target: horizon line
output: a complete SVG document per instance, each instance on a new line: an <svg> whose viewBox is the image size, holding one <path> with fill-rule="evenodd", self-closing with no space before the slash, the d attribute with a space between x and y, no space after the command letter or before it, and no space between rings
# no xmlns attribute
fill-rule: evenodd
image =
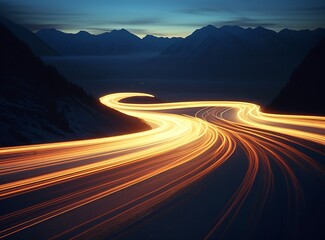
<svg viewBox="0 0 325 240"><path fill-rule="evenodd" d="M225 27L237 27L241 28L245 30L249 29L253 29L262 28L273 32L278 33L284 30L297 31L315 31L319 29L325 29L324 27L319 27L312 29L304 28L306 29L301 29L283 28L278 30L278 31L273 29L262 26L262 25L254 27L244 27L237 25L228 25L216 26L212 24L209 24L195 29L187 35L180 36L174 36L160 35L156 33L138 34L133 32L133 31L123 27L122 28L112 29L107 29L107 31L103 31L99 33L93 33L95 32L88 29L72 30L62 30L58 28L44 28L37 30L33 31L28 29L34 33L36 33L43 30L54 30L67 34L71 34L75 35L81 33L81 32L85 32L93 36L98 36L106 33L110 33L114 31L120 31L124 30L140 38L140 39L144 39L147 36L153 36L159 38L185 38L189 36L195 32L197 30L202 29L209 26L212 26L218 29Z"/></svg>

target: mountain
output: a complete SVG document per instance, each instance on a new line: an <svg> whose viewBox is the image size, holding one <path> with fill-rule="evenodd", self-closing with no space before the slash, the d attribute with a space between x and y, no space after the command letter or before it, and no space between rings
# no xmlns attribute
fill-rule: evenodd
<svg viewBox="0 0 325 240"><path fill-rule="evenodd" d="M34 55L28 46L14 36L4 25L0 24L0 49L1 53L0 60L0 146L47 142L99 137L134 132L150 128L140 120L132 117L127 116L116 111L103 106L99 101L86 94L83 89L69 82L58 73L55 68L44 65L41 60Z"/></svg>
<svg viewBox="0 0 325 240"><path fill-rule="evenodd" d="M142 52L141 45L141 40L140 38L124 29L120 29L122 30L114 30L108 33L104 33L94 37L98 44L103 44L102 47L101 54L104 55L124 55L131 54L139 52Z"/></svg>
<svg viewBox="0 0 325 240"><path fill-rule="evenodd" d="M175 44L183 40L181 39L183 38L175 37L170 38L164 37L158 37L151 35L147 35L143 38L142 39L142 43L144 46L143 48L151 49L153 51L161 52L170 46L170 45Z"/></svg>
<svg viewBox="0 0 325 240"><path fill-rule="evenodd" d="M292 70L298 64L300 60L310 49L315 44L322 38L325 37L325 29L298 31L287 30L279 33L261 27L245 29L237 26L224 26L219 28L209 25L208 26L198 29L181 41L170 46L166 49L152 62L156 62L157 67L163 65L170 75L194 78L245 80L250 81L264 79L272 81L283 81L288 78Z"/></svg>
<svg viewBox="0 0 325 240"><path fill-rule="evenodd" d="M325 41L325 37L313 48L303 60L298 67L292 74L290 79L280 93L265 110L273 112L308 114L325 115Z"/></svg>
<svg viewBox="0 0 325 240"><path fill-rule="evenodd" d="M10 32L14 34L17 38L26 43L31 49L34 54L38 56L55 56L59 54L54 49L50 47L43 41L40 38L30 31L23 27L14 23L6 18L0 17L0 23L10 30Z"/></svg>
<svg viewBox="0 0 325 240"><path fill-rule="evenodd" d="M276 33L270 30L259 27L255 29L246 29L236 26L224 26L219 28L209 25L195 31L181 42L171 46L161 53L162 55L187 56L205 58L212 56L214 57L231 58L238 56L245 55L245 54L250 56L255 53L252 47L255 47L261 55L267 50L266 46L269 45L270 41L275 41Z"/></svg>
<svg viewBox="0 0 325 240"><path fill-rule="evenodd" d="M325 29L320 28L313 31L307 30L298 31L285 29L278 33L260 26L253 29L249 28L245 29L238 26L225 26L218 28L211 25L196 30L182 41L172 45L164 51L163 50L162 55L175 55L179 56L184 55L194 57L208 57L212 55L215 57L225 58L226 53L232 57L246 55L256 57L274 56L280 54L284 55L283 50L286 53L298 52L299 54L306 53L321 39L325 36Z"/></svg>
<svg viewBox="0 0 325 240"><path fill-rule="evenodd" d="M288 54L300 56L300 59L307 55L307 54L311 49L314 46L323 38L325 37L324 33L325 29L323 28L319 28L312 31L308 30L294 30L284 29L278 33L279 40L287 47L287 52ZM302 55L300 54L303 53Z"/></svg>
<svg viewBox="0 0 325 240"><path fill-rule="evenodd" d="M244 29L238 26L224 26L219 28L209 25L195 31L185 38L165 38L148 35L142 39L124 29L107 32L97 35L90 34L82 30L76 34L64 33L55 29L42 29L35 34L54 49L63 55L124 55L137 53L160 52L160 56L164 58L188 58L206 60L216 63L227 65L229 62L238 64L233 59L246 60L250 63L258 59L267 60L278 57L300 59L309 51L312 46L325 36L325 29L320 28L313 31L307 30L296 31L287 29L282 30L278 33L262 27Z"/></svg>
<svg viewBox="0 0 325 240"><path fill-rule="evenodd" d="M64 33L55 29L45 29L37 32L36 34L51 47L57 50L60 54L65 55L124 55L140 53L156 52L160 52L180 39L175 38L159 38L151 36L148 36L142 39L124 29L107 32L97 35L92 35L85 31L81 31L75 34Z"/></svg>
<svg viewBox="0 0 325 240"><path fill-rule="evenodd" d="M101 47L96 44L92 44L92 35L84 31L81 31L76 34L66 34L55 29L49 29L45 30L41 30L35 34L39 37L50 46L57 51L62 55L90 55L94 52L99 52Z"/></svg>
<svg viewBox="0 0 325 240"><path fill-rule="evenodd" d="M185 38L160 38L150 35L141 39L126 30L116 30L98 35L93 35L83 31L76 34L68 34L52 29L38 31L38 36L63 55L97 55L120 56L125 57L110 59L115 66L111 68L105 67L101 72L106 73L101 77L122 78L153 79L172 79L195 80L245 82L252 84L269 82L278 87L283 86L294 69L313 46L325 36L325 29L320 28L312 31L308 30L295 31L287 29L277 32L262 27L250 28L244 28L237 26L227 26L217 27L209 25L195 31ZM59 61L57 67L65 72L66 68ZM131 53L134 58L128 58Z"/></svg>

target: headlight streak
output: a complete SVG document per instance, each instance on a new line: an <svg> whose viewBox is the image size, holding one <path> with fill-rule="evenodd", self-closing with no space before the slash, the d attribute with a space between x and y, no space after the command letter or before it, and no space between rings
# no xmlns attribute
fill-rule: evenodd
<svg viewBox="0 0 325 240"><path fill-rule="evenodd" d="M322 165L291 145L299 145L324 155L324 151L315 145L325 146L325 117L271 114L261 113L258 105L242 102L220 101L206 101L151 104L132 104L119 102L124 98L140 96L153 96L148 94L136 93L117 93L104 96L100 100L103 104L129 115L141 118L152 126L151 130L143 132L106 138L5 148L0 148L0 203L32 194L41 199L29 205L28 203L7 212L1 216L0 238L22 234L29 229L45 225L48 221L63 218L65 214L81 212L85 209L91 210L97 202L106 201L106 205L86 218L77 219L48 236L55 238L92 238L102 234L110 234L154 210L183 189L212 172L228 160L239 146L246 153L248 164L245 175L240 185L218 216L218 220L207 235L206 239L210 238L221 228L225 231L230 225L240 210L256 181L257 175L262 176L263 186L260 191L259 205L263 207L273 186L274 178L271 161L278 166L286 180L288 195L293 208L297 208L303 195L299 182L292 167L309 169L321 175L325 173ZM108 200L119 194L123 197L113 204ZM181 114L186 109L193 111L193 116ZM45 190L57 187L63 191L58 190L53 194ZM256 209L255 216L256 222L262 209Z"/></svg>

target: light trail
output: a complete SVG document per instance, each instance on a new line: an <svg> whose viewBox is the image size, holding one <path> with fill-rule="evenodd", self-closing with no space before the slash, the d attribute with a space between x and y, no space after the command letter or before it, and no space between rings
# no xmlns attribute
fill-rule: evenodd
<svg viewBox="0 0 325 240"><path fill-rule="evenodd" d="M257 178L261 178L259 207L255 212L256 222L274 184L274 163L285 178L287 190L295 209L304 195L295 172L295 168L307 169L323 178L324 173L323 162L316 161L300 148L306 149L320 155L324 160L325 130L325 117L271 114L261 113L258 105L242 102L220 101L204 101L149 104L133 104L121 102L124 98L142 96L151 97L152 95L140 93L118 93L105 96L100 99L102 103L123 113L143 119L153 129L143 132L105 138L4 148L0 148L0 194L1 214L0 238L20 238L25 235L35 239L41 232L45 238L74 238L81 239L108 236L155 210L197 181L212 173L234 156L236 151L244 151L247 161L247 168L239 186L225 205L213 227L206 234L206 238L212 237L220 228L224 232L236 217L253 188ZM44 231L44 229L53 229L53 231Z"/></svg>

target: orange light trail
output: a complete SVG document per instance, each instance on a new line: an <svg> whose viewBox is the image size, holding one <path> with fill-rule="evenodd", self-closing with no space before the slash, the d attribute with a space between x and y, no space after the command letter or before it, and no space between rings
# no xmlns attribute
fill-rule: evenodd
<svg viewBox="0 0 325 240"><path fill-rule="evenodd" d="M0 218L0 238L13 238L27 236L35 237L43 229L49 226L56 226L53 231L47 231L44 238L63 238L90 239L100 236L107 236L150 213L158 208L190 185L210 174L234 156L234 152L240 150L245 153L247 161L247 169L239 187L234 191L214 225L206 235L207 239L222 227L227 228L235 218L251 191L258 175L262 176L263 188L260 189L260 205L263 206L272 188L274 179L272 164L276 164L285 178L288 192L292 195L294 207L298 207L303 194L294 170L295 166L310 170L322 176L325 172L321 164L293 146L298 145L324 156L325 134L325 117L271 114L261 112L258 105L244 102L220 101L205 101L150 104L133 104L120 102L125 98L143 96L152 97L152 95L140 93L116 93L99 98L102 103L121 112L144 120L153 129L142 132L105 138L14 147L0 148L0 204L7 207L2 210ZM256 209L256 220L261 210Z"/></svg>

